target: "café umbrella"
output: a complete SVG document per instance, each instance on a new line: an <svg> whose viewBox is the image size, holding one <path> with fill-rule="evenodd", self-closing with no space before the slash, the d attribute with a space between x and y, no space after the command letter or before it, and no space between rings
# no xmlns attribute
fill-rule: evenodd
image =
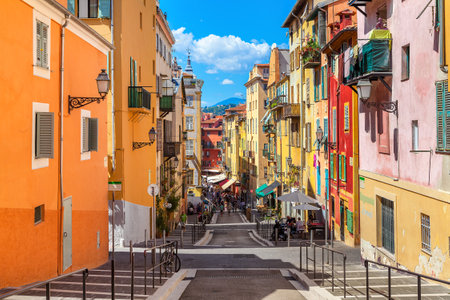
<svg viewBox="0 0 450 300"><path fill-rule="evenodd" d="M302 210L308 210L306 211L313 210L320 210L320 208L309 204L299 204L301 205L294 206L293 209Z"/></svg>
<svg viewBox="0 0 450 300"><path fill-rule="evenodd" d="M277 200L286 202L303 203L316 203L316 200L312 198L307 196L299 191L298 191L283 195L277 198Z"/></svg>

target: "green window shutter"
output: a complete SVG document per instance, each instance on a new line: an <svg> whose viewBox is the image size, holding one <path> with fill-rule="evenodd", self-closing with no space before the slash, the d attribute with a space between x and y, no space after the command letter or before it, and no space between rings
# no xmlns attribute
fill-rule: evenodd
<svg viewBox="0 0 450 300"><path fill-rule="evenodd" d="M334 179L335 179L334 176L334 153L330 153L330 164L331 178Z"/></svg>
<svg viewBox="0 0 450 300"><path fill-rule="evenodd" d="M445 81L445 87L444 94L445 92L444 101L444 115L445 119L444 122L445 126L444 128L445 136L444 134L445 144L445 149L446 151L450 151L450 94L448 90L448 81Z"/></svg>
<svg viewBox="0 0 450 300"><path fill-rule="evenodd" d="M436 96L437 118L437 150L444 151L445 145L445 120L444 115L445 103L445 99L446 91L448 87L448 81L440 81L436 83Z"/></svg>
<svg viewBox="0 0 450 300"><path fill-rule="evenodd" d="M342 155L342 166L343 172L342 179L345 183L346 181L347 173L346 156L344 155Z"/></svg>
<svg viewBox="0 0 450 300"><path fill-rule="evenodd" d="M342 155L338 155L338 159L339 167L338 169L339 173L339 179L343 180L342 179L342 157L341 159Z"/></svg>
<svg viewBox="0 0 450 300"><path fill-rule="evenodd" d="M322 98L320 99L325 99L324 84L324 72L325 66L322 66L321 69L321 92Z"/></svg>
<svg viewBox="0 0 450 300"><path fill-rule="evenodd" d="M82 121L82 152L88 152L89 150L89 118L83 118Z"/></svg>
<svg viewBox="0 0 450 300"><path fill-rule="evenodd" d="M348 232L353 234L353 212L351 212L351 211L347 209L347 228Z"/></svg>
<svg viewBox="0 0 450 300"><path fill-rule="evenodd" d="M35 158L54 158L54 143L53 139L54 131L54 113L48 112L36 112L36 125L35 130L36 134L35 139Z"/></svg>
<svg viewBox="0 0 450 300"><path fill-rule="evenodd" d="M41 66L45 68L48 68L49 63L48 60L48 34L49 28L47 25L43 24L42 25L42 29L41 44L42 48L41 53L42 51L41 62Z"/></svg>
<svg viewBox="0 0 450 300"><path fill-rule="evenodd" d="M98 151L98 119L96 118L89 118L89 127L89 151Z"/></svg>

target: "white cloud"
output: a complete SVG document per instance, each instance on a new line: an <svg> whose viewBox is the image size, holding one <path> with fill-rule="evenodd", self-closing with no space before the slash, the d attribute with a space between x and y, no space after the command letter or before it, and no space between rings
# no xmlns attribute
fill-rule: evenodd
<svg viewBox="0 0 450 300"><path fill-rule="evenodd" d="M175 51L185 53L186 49L190 47L192 54L192 60L209 66L209 74L214 74L213 71L228 71L247 70L256 63L260 63L266 61L270 52L270 45L263 41L259 42L253 39L251 42L247 42L236 36L231 35L225 36L219 36L212 34L199 39L195 39L192 33L185 32L186 27L182 27L172 31L177 42L174 46Z"/></svg>
<svg viewBox="0 0 450 300"><path fill-rule="evenodd" d="M236 97L243 98L244 97L243 93L237 92L233 95Z"/></svg>
<svg viewBox="0 0 450 300"><path fill-rule="evenodd" d="M274 43L271 45L271 49L273 49L277 47L277 45L278 44Z"/></svg>
<svg viewBox="0 0 450 300"><path fill-rule="evenodd" d="M173 47L174 50L180 52L185 53L187 48L192 48L193 34L191 33L185 33L186 28L185 27L181 27L175 30L172 30L172 32L176 41L175 45Z"/></svg>
<svg viewBox="0 0 450 300"><path fill-rule="evenodd" d="M231 80L229 79L225 79L222 81L222 85L231 85L235 83Z"/></svg>
<svg viewBox="0 0 450 300"><path fill-rule="evenodd" d="M207 72L205 73L210 74L216 74L219 72L215 69L209 69L205 71Z"/></svg>

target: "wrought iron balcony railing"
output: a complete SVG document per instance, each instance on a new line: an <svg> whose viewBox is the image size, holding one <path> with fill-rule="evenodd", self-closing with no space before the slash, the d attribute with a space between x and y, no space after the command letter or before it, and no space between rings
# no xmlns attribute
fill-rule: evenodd
<svg viewBox="0 0 450 300"><path fill-rule="evenodd" d="M150 92L145 89L144 87L136 86L129 86L128 89L128 103L129 108L144 108L150 110L151 106L151 96Z"/></svg>

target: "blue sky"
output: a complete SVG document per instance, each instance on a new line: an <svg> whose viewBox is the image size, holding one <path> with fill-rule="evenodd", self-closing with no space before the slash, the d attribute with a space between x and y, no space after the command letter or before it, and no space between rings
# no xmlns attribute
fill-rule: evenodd
<svg viewBox="0 0 450 300"><path fill-rule="evenodd" d="M170 26L177 41L174 48L174 54L178 59L179 64L184 68L187 61L186 49L190 47L192 54L192 66L197 77L205 81L203 89L202 106L209 106L230 97L245 97L245 89L244 84L247 80L249 71L255 63L268 63L271 48L274 43L286 49L288 41L286 35L287 29L280 28L296 1L290 0L271 1L267 0L251 1L239 0L192 0L188 1L176 0L160 0L160 8L167 13Z"/></svg>

